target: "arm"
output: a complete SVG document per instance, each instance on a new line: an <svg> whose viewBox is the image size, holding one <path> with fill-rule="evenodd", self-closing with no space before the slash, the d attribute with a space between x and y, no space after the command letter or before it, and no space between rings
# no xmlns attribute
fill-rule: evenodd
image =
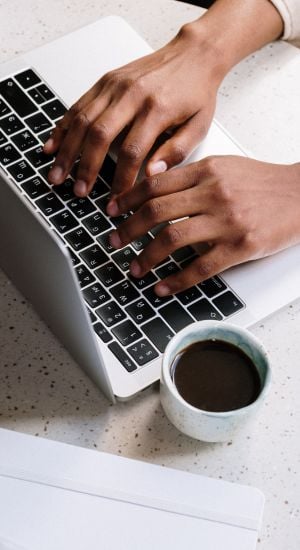
<svg viewBox="0 0 300 550"><path fill-rule="evenodd" d="M102 78L70 109L59 123L50 139L45 145L45 152L50 153L58 152L54 166L49 175L50 183L61 184L67 176L80 153L82 153L74 189L77 196L85 196L90 192L111 143L124 129L127 133L119 153L117 167L112 188L113 195L132 187L143 162L159 135L172 127L173 133L169 140L157 150L147 163L146 175L162 172L183 161L205 135L210 125L214 111L217 91L225 75L231 67L249 53L281 35L283 28L282 19L270 0L218 0L212 8L200 19L184 26L171 42L156 52L109 73Z"/></svg>

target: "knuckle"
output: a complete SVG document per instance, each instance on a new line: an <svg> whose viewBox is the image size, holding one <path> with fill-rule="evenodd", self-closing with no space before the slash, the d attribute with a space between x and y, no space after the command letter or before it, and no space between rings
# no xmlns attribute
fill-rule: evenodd
<svg viewBox="0 0 300 550"><path fill-rule="evenodd" d="M229 215L234 213L235 209L229 205L233 204L233 196L232 191L228 182L221 178L218 178L218 180L214 182L212 190L212 198L217 202L227 206L227 210L228 208Z"/></svg>
<svg viewBox="0 0 300 550"><path fill-rule="evenodd" d="M219 157L215 156L212 155L203 159L202 163L204 171L207 176L217 176L219 173Z"/></svg>
<svg viewBox="0 0 300 550"><path fill-rule="evenodd" d="M164 246L169 247L172 249L175 247L176 249L178 246L182 241L182 232L176 227L174 226L177 224L171 224L162 230L161 235L162 242Z"/></svg>
<svg viewBox="0 0 300 550"><path fill-rule="evenodd" d="M72 118L75 118L81 111L81 106L79 102L76 102L76 103L72 105L69 111L70 114Z"/></svg>
<svg viewBox="0 0 300 550"><path fill-rule="evenodd" d="M146 197L151 198L155 196L158 190L160 184L160 180L159 177L154 176L156 177L151 177L145 178L144 182L143 183L143 190L146 196Z"/></svg>
<svg viewBox="0 0 300 550"><path fill-rule="evenodd" d="M214 262L210 260L206 260L202 259L203 260L196 261L195 264L195 270L197 274L199 280L205 280L212 276L215 272L215 264Z"/></svg>
<svg viewBox="0 0 300 550"><path fill-rule="evenodd" d="M158 94L152 94L148 95L145 101L145 103L144 108L146 112L153 112L153 111L158 115L163 115L167 112L168 108L167 102L165 101L161 95L157 93Z"/></svg>
<svg viewBox="0 0 300 550"><path fill-rule="evenodd" d="M141 210L142 217L144 217L148 220L154 225L160 221L161 216L162 212L162 208L161 201L157 199L152 199L145 203Z"/></svg>
<svg viewBox="0 0 300 550"><path fill-rule="evenodd" d="M187 151L183 145L177 142L173 145L171 154L172 156L172 158L176 164L179 164L185 160L187 156Z"/></svg>
<svg viewBox="0 0 300 550"><path fill-rule="evenodd" d="M80 112L75 116L73 120L72 125L75 130L85 130L87 129L89 125L89 121L86 114L82 112Z"/></svg>
<svg viewBox="0 0 300 550"><path fill-rule="evenodd" d="M128 161L132 163L136 163L140 161L143 157L143 153L141 148L139 144L135 142L131 142L133 143L125 143L121 149L121 153L124 158Z"/></svg>
<svg viewBox="0 0 300 550"><path fill-rule="evenodd" d="M108 129L106 125L102 123L98 122L99 123L95 122L91 127L89 131L89 136L88 136L90 141L93 145L97 145L110 142L110 134Z"/></svg>

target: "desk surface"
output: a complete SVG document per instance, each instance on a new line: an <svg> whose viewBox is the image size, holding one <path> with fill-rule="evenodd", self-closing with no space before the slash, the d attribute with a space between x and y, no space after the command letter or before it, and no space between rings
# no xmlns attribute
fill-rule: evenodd
<svg viewBox="0 0 300 550"><path fill-rule="evenodd" d="M272 391L254 427L227 444L215 445L200 443L182 435L167 421L160 406L157 388L150 389L129 403L111 406L82 372L24 299L0 271L0 423L3 427L199 473L256 486L267 495L264 522L258 547L264 550L298 550L300 543L300 428L300 370L297 365L300 354L299 324L300 320L300 300L253 328L253 332L262 340L270 354L274 377ZM256 157L276 162L292 162L300 159L299 106L300 76L300 52L292 46L279 43L267 47L238 65L225 80L219 94L217 118ZM182 23L193 19L201 13L200 8L169 0L99 0L95 2L76 0L55 2L28 0L21 11L19 0L4 0L0 5L1 62L103 16L114 13L124 17L156 48L173 36Z"/></svg>

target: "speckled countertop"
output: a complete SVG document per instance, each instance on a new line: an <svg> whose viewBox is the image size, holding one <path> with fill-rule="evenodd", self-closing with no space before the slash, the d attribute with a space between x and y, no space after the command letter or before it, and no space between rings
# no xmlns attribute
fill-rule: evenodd
<svg viewBox="0 0 300 550"><path fill-rule="evenodd" d="M272 390L262 412L253 428L227 444L217 445L204 444L185 437L169 424L161 410L157 388L150 389L130 402L111 406L78 367L19 293L0 271L0 426L79 445L255 486L266 494L266 507L258 548L265 550L300 550L300 407L299 403L300 371L298 364L300 355L300 300L252 329L261 340L270 354L274 377ZM258 157L273 161L292 162L300 159L299 106L300 76L300 51L281 42L265 48L236 67L224 82L219 94L217 118L241 143ZM124 17L156 48L169 39L183 23L194 18L202 11L198 8L169 0L113 0L109 1L55 0L51 2L44 0L0 0L0 62L8 59L107 14L118 14Z"/></svg>

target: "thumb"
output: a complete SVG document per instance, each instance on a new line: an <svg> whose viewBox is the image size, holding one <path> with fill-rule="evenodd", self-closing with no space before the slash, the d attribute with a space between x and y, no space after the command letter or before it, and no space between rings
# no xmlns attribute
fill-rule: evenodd
<svg viewBox="0 0 300 550"><path fill-rule="evenodd" d="M148 161L145 170L147 176L151 176L165 171L175 166L180 164L187 159L196 147L205 136L210 125L203 122L203 113L200 118L200 113L190 119L175 132L163 145L159 147Z"/></svg>

